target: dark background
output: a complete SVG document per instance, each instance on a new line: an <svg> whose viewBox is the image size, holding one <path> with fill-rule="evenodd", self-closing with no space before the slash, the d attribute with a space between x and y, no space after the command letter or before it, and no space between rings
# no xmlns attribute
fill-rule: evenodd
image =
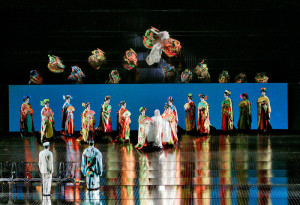
<svg viewBox="0 0 300 205"><path fill-rule="evenodd" d="M143 61L150 51L143 46L142 37L146 30L152 26L169 32L170 36L180 41L182 46L182 53L180 57L170 59L163 55L163 59L172 64L179 70L187 68L193 69L202 59L206 60L213 82L217 82L219 73L223 70L228 70L231 77L231 83L238 73L242 72L246 73L249 83L254 82L254 77L257 72L266 72L269 77L269 82L289 82L289 122L290 130L299 129L300 112L297 105L300 99L299 88L299 35L297 31L299 26L300 2L295 0L286 1L282 0L254 0L242 1L238 0L218 1L119 1L51 1L15 0L0 2L0 14L1 30L3 35L1 49L2 66L1 90L4 97L0 121L2 132L8 130L8 113L7 84L28 84L30 70L36 69L40 71L44 80L44 84L51 84L72 83L67 80L72 65L78 65L86 75L83 83L104 83L108 78L109 72L113 69L118 69L122 78L121 83L160 83L164 81L158 71L160 65L149 66ZM131 73L122 68L122 58L128 48L133 48L138 54L139 59L137 71L140 77L137 81L132 81ZM99 71L93 70L86 61L96 47L106 52L107 61ZM48 54L53 54L61 57L66 67L65 72L60 74L51 73L47 68Z"/></svg>

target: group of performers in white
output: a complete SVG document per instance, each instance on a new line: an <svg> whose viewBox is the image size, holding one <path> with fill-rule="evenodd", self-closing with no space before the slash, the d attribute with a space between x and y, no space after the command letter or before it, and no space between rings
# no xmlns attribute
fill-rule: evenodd
<svg viewBox="0 0 300 205"><path fill-rule="evenodd" d="M138 134L138 142L134 147L138 149L141 149L149 144L159 147L166 145L175 145L178 141L178 131L177 127L178 121L178 114L172 97L169 97L165 107L164 113L161 115L157 108L154 112L154 116L149 118L146 114L147 108L142 106L139 110L141 113L138 120L139 125ZM94 139L95 132L104 133L108 134L112 132L110 96L105 96L104 102L101 106L100 122L96 128L95 112L89 108L91 108L90 102L82 103L84 110L81 115L81 136L76 140L86 142L90 139ZM209 115L209 104L206 102L207 96L203 94L199 94L200 101L196 107L194 103L192 94L187 95L188 102L184 106L185 112L186 132L197 131L197 134L210 134L211 125ZM130 142L130 131L131 115L130 111L126 109L126 100L119 103L120 108L117 112L117 135L114 142ZM54 136L54 114L49 105L49 98L40 102L43 107L41 111L41 142L47 141ZM266 88L261 88L262 95L257 99L258 117L258 129L265 132L271 130L270 120L271 108L269 99L266 95ZM75 109L70 102L73 96L67 95L63 97L65 102L62 108L62 128L61 133L66 136L70 136L74 134L74 114ZM240 114L237 126L239 130L251 130L252 114L251 109L252 103L249 102L247 93L243 93L239 104ZM34 131L33 118L33 110L29 102L31 96L24 96L23 103L21 107L20 121L21 135L25 133L29 133ZM234 129L233 122L233 113L232 102L230 98L231 92L227 89L224 93L224 99L221 104L222 131L230 131Z"/></svg>

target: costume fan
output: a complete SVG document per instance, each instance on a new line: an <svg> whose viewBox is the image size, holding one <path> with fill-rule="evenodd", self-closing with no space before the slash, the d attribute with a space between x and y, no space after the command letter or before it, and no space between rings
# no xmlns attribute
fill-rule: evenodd
<svg viewBox="0 0 300 205"><path fill-rule="evenodd" d="M235 83L247 83L247 78L245 73L242 73L238 74L235 78Z"/></svg>
<svg viewBox="0 0 300 205"><path fill-rule="evenodd" d="M43 80L43 79L40 73L36 70L31 70L30 73L30 79L28 84L31 85L35 85L42 84Z"/></svg>
<svg viewBox="0 0 300 205"><path fill-rule="evenodd" d="M211 78L209 73L208 70L207 64L204 64L204 60L202 60L202 62L197 65L194 69L194 73L196 74L197 78L201 80L201 82L207 83L211 81Z"/></svg>
<svg viewBox="0 0 300 205"><path fill-rule="evenodd" d="M105 52L101 50L98 47L96 50L92 51L92 54L88 59L89 64L95 69L97 70L101 68L99 67L104 63L106 59L105 54Z"/></svg>
<svg viewBox="0 0 300 205"><path fill-rule="evenodd" d="M162 52L163 50L168 57L173 57L180 53L181 47L180 42L174 39L170 38L169 33L166 31L160 31L152 26L152 28L147 30L144 37L144 41L143 42L146 48L151 49L151 50L150 54L146 57L146 61L148 65L152 65L159 62L161 58Z"/></svg>
<svg viewBox="0 0 300 205"><path fill-rule="evenodd" d="M83 83L83 82L82 78L85 77L85 76L81 69L77 66L73 66L71 67L72 69L70 76L69 74L68 80L71 80L75 82L76 83L81 83L79 84Z"/></svg>
<svg viewBox="0 0 300 205"><path fill-rule="evenodd" d="M181 74L181 81L184 83L189 83L192 79L192 73L189 69L185 69Z"/></svg>
<svg viewBox="0 0 300 205"><path fill-rule="evenodd" d="M229 83L230 81L230 77L228 73L228 71L222 71L219 76L219 80L218 78L219 83Z"/></svg>
<svg viewBox="0 0 300 205"><path fill-rule="evenodd" d="M174 67L175 66L172 66L168 64L169 65L167 65L162 68L165 79L167 79L169 81L175 80L177 77L177 72Z"/></svg>
<svg viewBox="0 0 300 205"><path fill-rule="evenodd" d="M258 83L268 83L269 78L268 77L267 75L266 77L266 73L262 72L264 73L257 73L255 77L255 82Z"/></svg>
<svg viewBox="0 0 300 205"><path fill-rule="evenodd" d="M137 65L137 56L136 52L132 49L128 50L127 50L124 57L123 58L123 65L125 69L130 70L136 67Z"/></svg>
<svg viewBox="0 0 300 205"><path fill-rule="evenodd" d="M120 82L121 78L118 71L116 70L112 70L110 74L109 75L109 80L108 80L104 83L111 84L118 84Z"/></svg>
<svg viewBox="0 0 300 205"><path fill-rule="evenodd" d="M60 58L60 57L52 55L48 55L49 59L48 67L51 72L56 73L60 73L64 72L65 65L63 65L63 63L61 59Z"/></svg>

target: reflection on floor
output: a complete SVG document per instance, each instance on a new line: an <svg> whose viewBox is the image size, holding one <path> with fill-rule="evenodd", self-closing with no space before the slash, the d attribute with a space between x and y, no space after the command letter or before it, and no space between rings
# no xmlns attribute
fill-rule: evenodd
<svg viewBox="0 0 300 205"><path fill-rule="evenodd" d="M298 176L299 168L299 148L300 136L294 135L248 135L237 134L233 135L218 135L203 137L198 137L183 135L177 147L149 152L135 150L132 144L115 144L110 142L96 143L103 155L104 174L101 178L101 191L87 191L80 169L82 151L88 146L79 144L74 138L60 138L51 143L50 149L54 156L56 170L58 170L59 162L74 161L78 165L71 168L76 181L63 181L64 176L58 171L52 175L59 180L52 183L52 197L42 199L41 184L38 178L38 170L33 164L30 169L27 162L37 162L39 152L44 148L36 142L35 138L6 137L2 136L0 144L1 186L0 204L121 204L228 204L297 204L300 199L300 180ZM9 181L12 161L14 162L15 172L13 182Z"/></svg>

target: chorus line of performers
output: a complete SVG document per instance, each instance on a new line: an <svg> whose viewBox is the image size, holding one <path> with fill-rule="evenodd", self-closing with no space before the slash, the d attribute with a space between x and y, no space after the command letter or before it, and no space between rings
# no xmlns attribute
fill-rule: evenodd
<svg viewBox="0 0 300 205"><path fill-rule="evenodd" d="M141 149L149 143L153 143L159 147L165 144L176 144L178 140L177 131L178 119L178 115L176 107L173 103L173 98L169 96L164 112L161 116L159 110L155 110L153 118L145 115L147 110L144 106L139 109L141 114L138 120L139 125L138 134L138 144L134 147ZM101 107L100 121L98 127L94 128L96 123L94 115L95 113L91 108L90 102L82 103L84 110L81 116L81 138L78 139L86 142L94 137L95 130L104 133L111 133L112 131L110 96L106 96ZM197 106L193 103L193 94L188 94L187 98L188 102L184 106L185 112L186 132L196 131L200 134L210 134L211 127L209 113L209 105L206 101L208 96L199 93L200 101ZM121 101L119 105L120 109L117 113L117 131L118 135L115 141L130 142L130 133L131 113L126 108L126 101ZM261 88L261 96L257 99L258 121L258 129L265 132L271 130L270 120L271 108L269 99L266 95L266 88ZM43 107L41 111L41 143L54 136L54 114L50 107L50 102L48 98L40 102ZM62 108L62 117L61 132L63 135L70 136L74 134L74 113L75 109L71 104L72 96L66 94L63 98L65 102ZM34 112L29 102L31 97L26 95L23 99L23 103L20 110L20 125L21 137L25 134L34 132L33 113ZM249 102L247 92L240 95L242 101L238 104L240 112L239 119L237 125L239 130L251 130L252 114L251 109L252 103ZM222 131L230 131L234 129L233 106L230 98L231 92L225 89L224 95L224 99L221 104Z"/></svg>

